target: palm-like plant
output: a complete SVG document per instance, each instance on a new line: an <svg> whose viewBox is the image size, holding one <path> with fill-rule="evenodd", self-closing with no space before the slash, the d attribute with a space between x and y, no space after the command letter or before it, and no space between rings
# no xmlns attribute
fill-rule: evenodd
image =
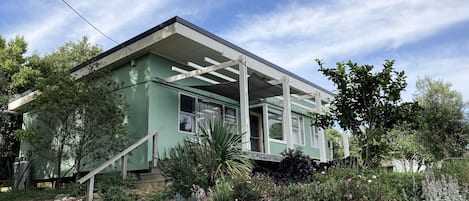
<svg viewBox="0 0 469 201"><path fill-rule="evenodd" d="M200 125L200 129L201 145L207 149L206 153L214 158L208 161L204 161L205 166L209 171L209 183L213 184L217 178L228 176L236 176L248 174L251 172L253 165L250 159L245 157L241 150L241 143L242 135L237 134L237 128L231 124L227 124L223 121L219 119L216 119Z"/></svg>

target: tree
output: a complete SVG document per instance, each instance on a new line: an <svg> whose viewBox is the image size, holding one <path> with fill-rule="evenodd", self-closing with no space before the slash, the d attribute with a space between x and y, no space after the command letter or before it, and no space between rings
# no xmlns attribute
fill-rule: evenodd
<svg viewBox="0 0 469 201"><path fill-rule="evenodd" d="M333 159L339 159L344 157L344 151L342 145L343 140L342 136L343 137L336 129L330 128L326 130L327 139L329 139L329 145L332 152Z"/></svg>
<svg viewBox="0 0 469 201"><path fill-rule="evenodd" d="M412 128L409 125L401 124L395 127L390 133L391 149L389 156L393 159L401 160L400 161L403 166L404 171L414 172L414 163L418 164L417 165L416 172L420 171L421 167L433 161L433 156L430 152L417 138L417 130ZM407 168L407 164L409 165Z"/></svg>
<svg viewBox="0 0 469 201"><path fill-rule="evenodd" d="M417 91L414 98L419 104L423 108L421 116L421 128L417 134L417 136L420 141L434 156L436 160L440 160L451 157L458 157L462 156L465 150L465 146L469 143L469 136L468 123L464 116L464 110L466 105L463 101L461 93L451 89L451 84L440 80L434 80L428 77L425 77L417 81Z"/></svg>
<svg viewBox="0 0 469 201"><path fill-rule="evenodd" d="M335 120L343 128L349 130L352 134L356 136L361 149L361 155L364 165L368 167L377 166L386 153L389 148L389 144L386 137L387 132L397 123L401 121L411 120L413 117L413 111L416 110L416 104L410 103L403 103L401 100L401 93L407 85L405 79L406 77L403 71L395 71L393 67L394 61L386 60L382 70L373 74L374 65L359 65L350 61L346 63L337 63L337 68L325 68L320 60L316 60L320 67L319 71L331 80L337 88L337 92L334 96L334 100L331 103L331 112L328 114L313 114L313 124L324 127L329 127Z"/></svg>
<svg viewBox="0 0 469 201"><path fill-rule="evenodd" d="M13 135L15 130L21 128L22 117L20 114L12 113L7 111L8 103L9 99L15 96L26 81L13 85L11 84L18 79L14 75L19 72L25 72L24 68L25 60L24 55L27 49L27 45L23 37L18 36L7 42L0 34L0 180L7 179L13 179L12 175L13 171L12 167L14 160L18 153L19 148L19 144Z"/></svg>
<svg viewBox="0 0 469 201"><path fill-rule="evenodd" d="M86 61L98 53L96 46L90 46L85 37L76 44L71 42L67 43L57 51L47 55L35 64L46 64L41 69L48 74L37 82L36 87L41 93L30 105L28 114L34 121L27 125L26 130L19 132L18 135L31 146L35 154L54 162L56 166L55 173L57 180L56 187L60 187L61 179L73 170L79 175L83 167L83 161L88 161L106 158L123 148L125 131L124 118L124 108L122 96L115 92L118 86L105 71L94 71L96 64L89 64L91 74L76 81L68 71L75 65ZM51 154L40 154L48 150ZM66 161L70 163L65 167Z"/></svg>

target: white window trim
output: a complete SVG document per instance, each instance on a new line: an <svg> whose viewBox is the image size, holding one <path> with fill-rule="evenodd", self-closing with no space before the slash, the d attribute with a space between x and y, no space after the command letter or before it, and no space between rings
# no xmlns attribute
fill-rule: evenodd
<svg viewBox="0 0 469 201"><path fill-rule="evenodd" d="M292 120L294 116L295 117L298 118L298 124L299 134L300 136L298 136L303 138L302 141L303 142L302 144L294 143L294 145L302 146L302 147L306 146L305 139L304 124L304 120L303 116L295 114L292 114ZM293 137L294 133L292 131L291 135L292 133L291 139L293 139ZM294 129L292 124L292 130ZM302 137L301 134L301 133L303 133Z"/></svg>
<svg viewBox="0 0 469 201"><path fill-rule="evenodd" d="M199 99L202 99L208 102L218 104L222 107L222 117L221 117L224 123L225 123L225 107L229 107L235 110L236 119L235 117L235 125L238 126L239 122L238 118L239 118L238 112L238 108L237 108L233 106L224 104L219 101L213 101L212 99L206 98L205 99L198 96L192 95L187 94L189 93L178 92L178 106L177 117L178 115L177 128L178 132L186 134L196 135L198 130L198 122L197 115L198 109L197 107ZM181 112L185 114L192 115L194 115L195 125L194 132L182 131L179 126L180 118L180 114ZM191 114L186 112L181 111L181 95L183 95L194 98L195 100L195 107L196 112L195 114Z"/></svg>
<svg viewBox="0 0 469 201"><path fill-rule="evenodd" d="M275 139L270 137L270 127L271 126L267 125L268 126L267 130L269 130L269 141L285 144L287 144L286 139L287 136L282 132L283 140L281 140ZM272 107L273 109L281 111L282 113L283 114L283 109L280 108L276 106L268 105L267 106L267 116L269 113L269 108ZM267 123L269 120L269 116L265 117L267 118ZM282 128L283 126L283 121L282 123ZM282 116L283 119L283 115Z"/></svg>
<svg viewBox="0 0 469 201"><path fill-rule="evenodd" d="M272 142L280 143L282 144L286 144L288 143L284 140L273 139L269 137L269 141Z"/></svg>
<svg viewBox="0 0 469 201"><path fill-rule="evenodd" d="M315 131L314 130L316 129L313 129L317 126L310 126L310 130L311 142L311 147L314 148L319 148L320 146L319 147L319 142L320 128L317 128L318 131L315 135ZM316 135L318 136L317 142L318 141L316 145L314 144L315 136Z"/></svg>

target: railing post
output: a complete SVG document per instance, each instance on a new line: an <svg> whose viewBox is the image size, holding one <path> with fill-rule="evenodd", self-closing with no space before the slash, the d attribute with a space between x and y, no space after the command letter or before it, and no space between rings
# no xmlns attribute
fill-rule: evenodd
<svg viewBox="0 0 469 201"><path fill-rule="evenodd" d="M127 175L127 162L128 158L127 154L126 154L122 156L121 167L122 165L122 175L123 179L126 179Z"/></svg>
<svg viewBox="0 0 469 201"><path fill-rule="evenodd" d="M157 137L158 133L154 135L153 136L153 144L152 148L153 154L153 167L157 167L157 162L159 155L158 157L157 141Z"/></svg>
<svg viewBox="0 0 469 201"><path fill-rule="evenodd" d="M95 176L93 175L94 176L90 177L88 187L88 199L86 200L91 201L93 200L94 188L94 180Z"/></svg>

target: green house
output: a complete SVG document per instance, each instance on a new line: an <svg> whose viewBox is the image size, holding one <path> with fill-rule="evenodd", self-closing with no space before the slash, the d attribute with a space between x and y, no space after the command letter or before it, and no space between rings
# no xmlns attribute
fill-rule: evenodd
<svg viewBox="0 0 469 201"><path fill-rule="evenodd" d="M216 117L221 118L227 123L236 125L243 136L242 149L254 160L279 161L281 152L288 148L301 147L304 152L313 158L324 162L330 160L324 130L310 125L309 112L322 112L323 107L332 99L332 93L317 85L237 46L179 17L174 17L97 56L94 60L99 64L99 68L109 68L117 81L124 83L120 91L125 97L128 105L127 118L128 132L134 139L138 139L159 128L164 127L158 134L157 149L160 154L170 147L182 142L186 138L195 136L198 130L197 126L199 122ZM147 170L151 167L153 144L149 140L134 150L129 158L128 170ZM33 100L38 91L25 94L9 103L9 110L24 112L24 105ZM47 160L32 163L32 179L46 179L50 174L45 174L44 170L51 166ZM72 69L72 74L78 78L89 74L85 63ZM25 123L33 121L25 112Z"/></svg>

